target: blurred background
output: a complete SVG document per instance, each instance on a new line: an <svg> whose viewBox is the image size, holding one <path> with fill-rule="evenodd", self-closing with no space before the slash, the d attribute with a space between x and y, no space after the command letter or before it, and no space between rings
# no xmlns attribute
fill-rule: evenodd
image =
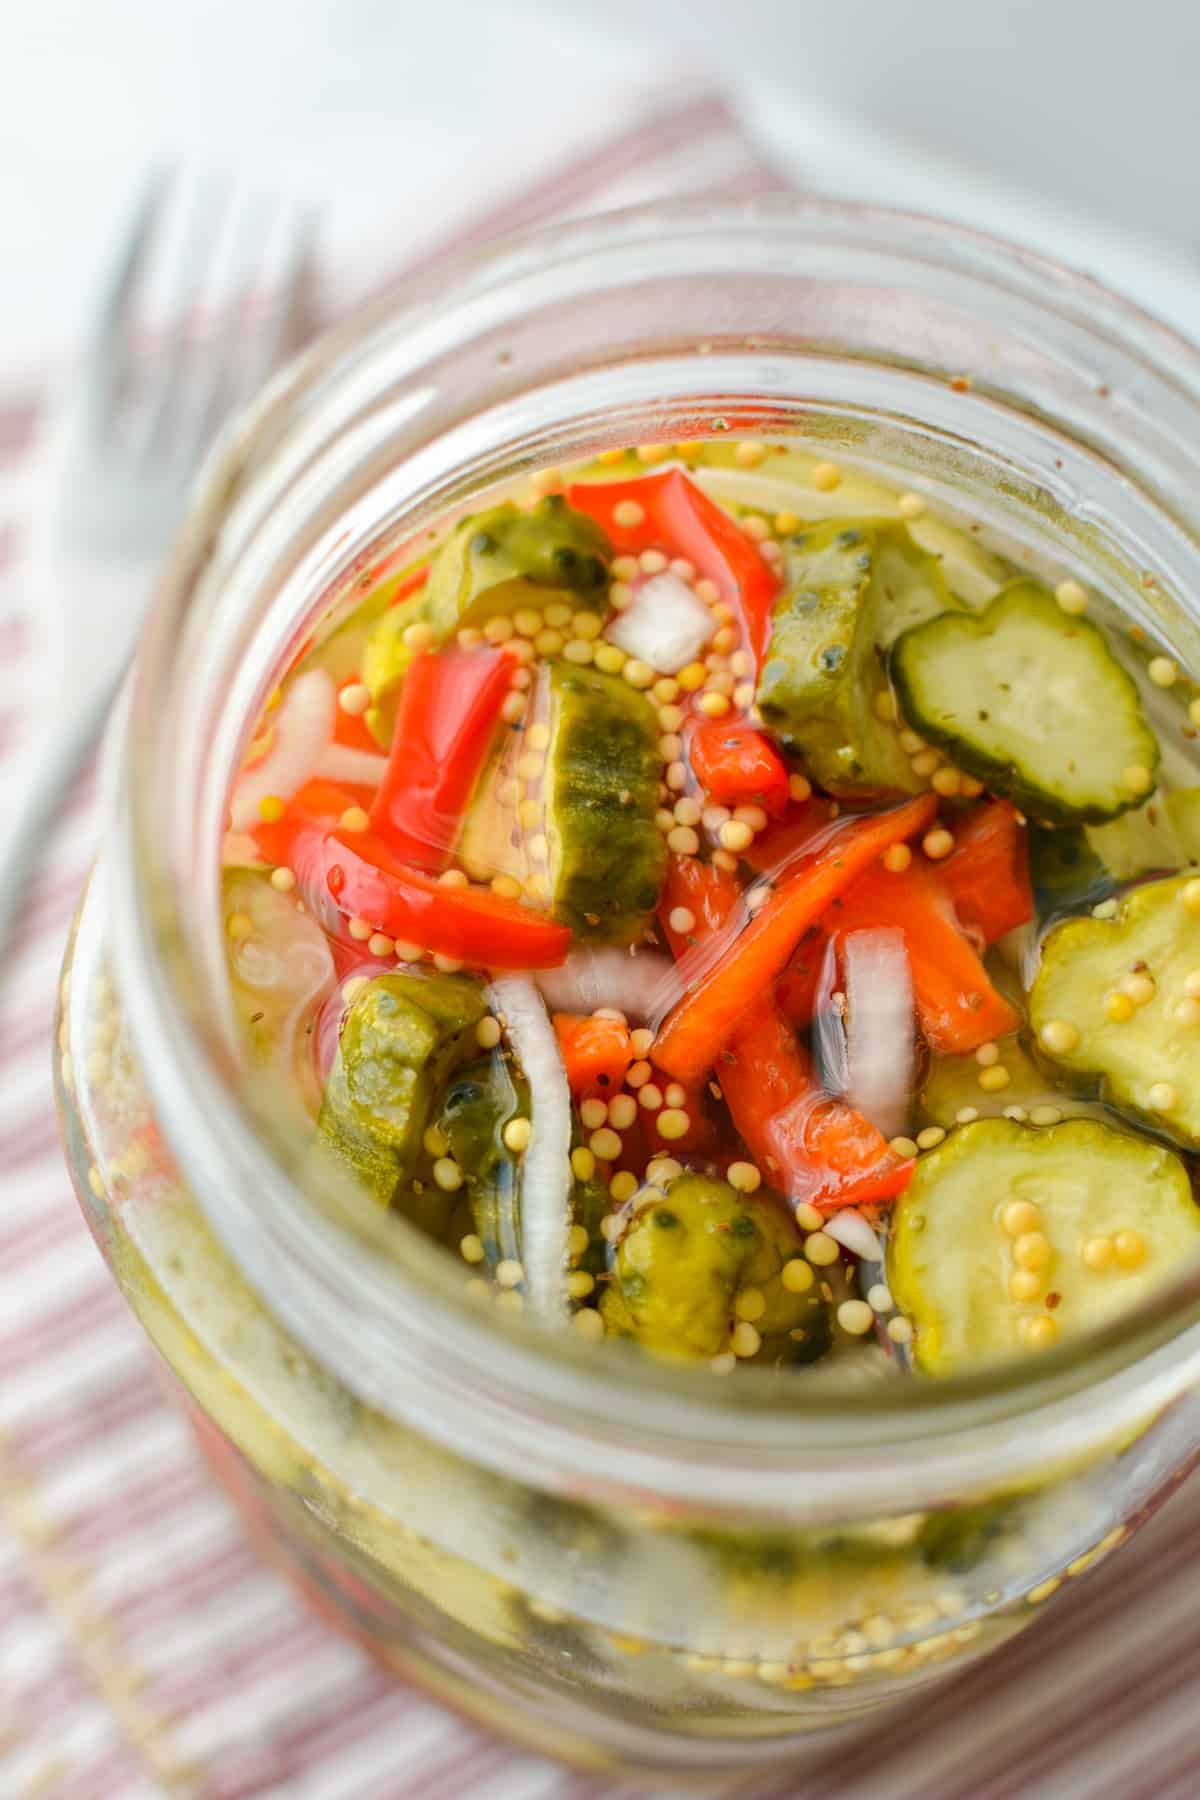
<svg viewBox="0 0 1200 1800"><path fill-rule="evenodd" d="M936 212L1026 243L1093 273L1200 340L1200 5L1186 0L753 0L0 0L0 814L30 791L13 759L21 733L82 717L39 648L39 626L61 611L72 640L72 600L104 618L94 563L74 582L33 579L48 396L78 393L72 373L97 294L152 162L228 174L317 218L317 310L326 318L447 246L562 212L717 186L745 194L790 187ZM248 1549L237 1518L200 1466L184 1422L164 1403L144 1341L84 1230L62 1161L50 1092L51 1011L64 937L98 838L96 782L84 771L53 829L39 816L40 871L0 970L0 1794L88 1800L284 1795L317 1800L632 1800L631 1790L565 1774L537 1756L518 1754L383 1678L354 1647L338 1641ZM816 1789L822 1800L896 1800L955 1792L969 1760L972 1796L1110 1800L1194 1795L1200 1742L1188 1683L1200 1670L1187 1578L1200 1540L1190 1488L1137 1540L1113 1580L1101 1574L1038 1640L991 1661L983 1698L955 1684L871 1736L854 1769L827 1753ZM1152 1567L1184 1570L1177 1596L1142 1589ZM104 483L61 483L71 512Z"/></svg>
<svg viewBox="0 0 1200 1800"><path fill-rule="evenodd" d="M152 153L173 149L256 169L320 205L325 255L344 294L387 264L389 242L436 243L446 221L543 173L565 145L603 138L644 106L687 86L722 87L761 146L799 183L967 217L1097 269L1182 325L1200 333L1199 105L1200 9L1188 0L1143 0L1133 9L1108 0L909 0L739 0L436 0L169 0L40 0L37 6L4 0L0 98L0 369L36 369L73 341L89 273L102 258L115 217Z"/></svg>

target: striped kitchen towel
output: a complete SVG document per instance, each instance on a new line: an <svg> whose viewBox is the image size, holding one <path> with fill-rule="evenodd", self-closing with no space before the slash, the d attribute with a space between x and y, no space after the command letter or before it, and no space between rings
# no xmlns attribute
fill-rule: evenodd
<svg viewBox="0 0 1200 1800"><path fill-rule="evenodd" d="M53 831L7 976L0 1013L0 1795L100 1800L277 1795L323 1800L628 1800L635 1790L518 1752L392 1682L312 1615L250 1549L231 1508L210 1482L185 1425L163 1399L150 1354L79 1218L59 1152L49 1084L51 1007L65 931L96 840L95 784L82 779ZM1200 1561L1200 1490L1193 1484L1169 1502L1125 1552L1085 1578L1018 1642L890 1718L813 1745L793 1774L755 1786L757 1800L995 1800L1016 1795L1141 1800L1194 1794L1200 1786L1200 1723L1189 1689L1200 1670L1200 1633L1190 1596ZM683 96L460 226L455 247L549 217L709 186L748 194L781 184L719 97ZM21 540L37 394L0 399L0 772L18 726L29 664L21 615Z"/></svg>

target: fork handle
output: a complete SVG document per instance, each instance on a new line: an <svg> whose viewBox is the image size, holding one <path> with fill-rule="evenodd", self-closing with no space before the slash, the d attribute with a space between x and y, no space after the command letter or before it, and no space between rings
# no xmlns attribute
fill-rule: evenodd
<svg viewBox="0 0 1200 1800"><path fill-rule="evenodd" d="M13 966L7 954L18 921L31 874L40 861L64 793L100 732L117 690L118 681L89 696L86 704L66 720L58 720L23 750L5 772L6 782L15 775L16 802L0 822L0 981Z"/></svg>

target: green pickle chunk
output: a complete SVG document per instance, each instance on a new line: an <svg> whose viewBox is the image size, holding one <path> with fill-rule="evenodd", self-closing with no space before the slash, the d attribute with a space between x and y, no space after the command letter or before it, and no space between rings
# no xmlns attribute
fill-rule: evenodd
<svg viewBox="0 0 1200 1800"><path fill-rule="evenodd" d="M948 752L954 763L1038 818L1069 823L1108 820L1142 803L1153 784L1159 760L1159 746L1143 715L1136 683L1113 655L1101 630L1086 618L1065 614L1050 591L1028 579L1010 582L980 614L949 614L905 630L894 646L889 666L902 710L916 733Z"/></svg>
<svg viewBox="0 0 1200 1800"><path fill-rule="evenodd" d="M761 1361L807 1361L822 1353L830 1341L827 1310L815 1287L799 1295L784 1287L780 1278L785 1263L800 1253L799 1231L782 1206L767 1196L744 1196L718 1178L686 1174L675 1179L664 1193L653 1193L637 1206L616 1248L611 1277L601 1308L608 1330L664 1357L711 1358L727 1348L738 1294L756 1288L766 1303L754 1322L762 1340Z"/></svg>
<svg viewBox="0 0 1200 1800"><path fill-rule="evenodd" d="M529 1084L505 1055L497 1054L474 1061L458 1073L443 1095L434 1125L449 1154L463 1171L475 1229L483 1244L487 1266L492 1267L502 1259L520 1259L519 1157L504 1144L503 1129L513 1118L530 1116Z"/></svg>
<svg viewBox="0 0 1200 1800"><path fill-rule="evenodd" d="M1142 1299L1200 1248L1200 1216L1182 1160L1166 1147L1094 1119L1073 1119L1041 1128L1006 1119L986 1119L959 1127L918 1161L913 1181L894 1209L888 1247L888 1286L915 1329L913 1354L917 1367L929 1375L955 1374L989 1358L1051 1346L1062 1338L1095 1328Z"/></svg>
<svg viewBox="0 0 1200 1800"><path fill-rule="evenodd" d="M528 511L508 501L461 520L436 556L427 589L427 617L441 637L466 624L478 625L498 613L508 614L523 608L541 608L553 602L596 603L604 598L612 550L606 534L590 517L568 506L562 496L546 496Z"/></svg>
<svg viewBox="0 0 1200 1800"><path fill-rule="evenodd" d="M475 1047L474 1029L488 1008L483 986L470 978L399 972L378 976L356 995L343 1025L338 1051L328 1079L317 1125L317 1143L343 1161L381 1202L390 1205L400 1184L410 1177L420 1156L434 1098L456 1068L469 1058Z"/></svg>
<svg viewBox="0 0 1200 1800"><path fill-rule="evenodd" d="M1030 1018L1043 1052L1065 1071L1099 1079L1105 1097L1146 1117L1152 1124L1191 1149L1200 1148L1200 1031L1186 1002L1193 998L1187 984L1200 968L1200 880L1187 874L1145 884L1124 895L1113 918L1079 917L1064 922L1049 932L1030 994Z"/></svg>
<svg viewBox="0 0 1200 1800"><path fill-rule="evenodd" d="M822 522L785 542L785 584L774 610L771 635L756 697L762 716L792 753L803 758L811 777L834 794L917 791L921 787L890 720L880 718L876 703L888 686L883 657L899 634L910 626L956 609L958 603L946 585L937 559L917 547L904 524L884 519Z"/></svg>

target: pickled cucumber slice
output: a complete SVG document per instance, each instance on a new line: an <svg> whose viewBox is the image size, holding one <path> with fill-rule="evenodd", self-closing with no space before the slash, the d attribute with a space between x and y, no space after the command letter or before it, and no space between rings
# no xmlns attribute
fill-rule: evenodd
<svg viewBox="0 0 1200 1800"><path fill-rule="evenodd" d="M474 1062L459 1072L443 1095L434 1123L449 1153L463 1171L475 1229L483 1244L488 1267L504 1259L520 1260L519 1157L504 1144L503 1129L514 1117L530 1117L529 1085L506 1056L498 1054Z"/></svg>
<svg viewBox="0 0 1200 1800"><path fill-rule="evenodd" d="M962 1372L984 1359L1042 1347L1100 1325L1142 1298L1200 1248L1200 1216L1182 1160L1165 1147L1095 1120L1075 1119L1041 1128L1002 1118L959 1126L937 1148L920 1157L911 1185L894 1209L888 1249L888 1284L894 1299L915 1328L914 1359L921 1371L935 1376Z"/></svg>
<svg viewBox="0 0 1200 1800"><path fill-rule="evenodd" d="M564 662L551 664L546 675L545 705L550 733L542 791L550 896L554 913L587 940L627 943L638 939L658 900L666 868L666 844L655 820L662 766L656 713L647 698L619 677Z"/></svg>
<svg viewBox="0 0 1200 1800"><path fill-rule="evenodd" d="M509 501L462 519L436 555L427 588L426 616L440 637L465 624L477 625L498 613L511 613L524 607L542 608L553 601L601 604L607 584L612 548L602 528L587 515L569 506L561 495L547 495L526 511Z"/></svg>
<svg viewBox="0 0 1200 1800"><path fill-rule="evenodd" d="M1112 654L1100 629L1087 619L1064 614L1051 592L1029 579L1011 581L981 614L948 614L906 630L893 647L890 668L901 708L915 731L947 752L955 763L1036 817L1063 822L1105 821L1143 803L1159 763L1159 746L1143 715L1136 684Z"/></svg>
<svg viewBox="0 0 1200 1800"><path fill-rule="evenodd" d="M1181 875L1141 886L1124 895L1113 918L1086 916L1065 921L1048 934L1030 994L1030 1017L1042 1050L1064 1069L1100 1078L1107 1099L1145 1115L1151 1123L1189 1148L1200 1148L1200 1026L1191 1022L1185 983L1200 967L1200 884L1195 876ZM1112 998L1124 993L1128 1007Z"/></svg>
<svg viewBox="0 0 1200 1800"><path fill-rule="evenodd" d="M676 1178L664 1192L653 1191L632 1214L619 1242L601 1309L610 1334L633 1338L644 1348L666 1357L703 1358L722 1353L735 1322L734 1305L739 1292L750 1287L761 1292L766 1305L754 1322L762 1338L759 1361L809 1361L829 1347L828 1311L816 1283L802 1294L785 1289L779 1276L785 1263L800 1252L800 1233L785 1209L768 1196L746 1196L716 1177L688 1174Z"/></svg>
<svg viewBox="0 0 1200 1800"><path fill-rule="evenodd" d="M328 1077L317 1123L317 1144L346 1164L381 1203L390 1205L400 1184L411 1175L420 1153L433 1099L454 1070L475 1051L474 1029L487 1010L485 990L473 978L402 972L375 977L355 997L342 1027L338 1051Z"/></svg>
<svg viewBox="0 0 1200 1800"><path fill-rule="evenodd" d="M992 1067L1003 1070L1009 1081L997 1089L993 1078L985 1076L986 1086L980 1086L980 1077L986 1073L974 1056L931 1056L918 1101L922 1123L937 1125L948 1130L960 1122L959 1114L967 1108L984 1118L1003 1116L1008 1108L1019 1107L1030 1113L1039 1108L1056 1108L1061 1116L1080 1116L1097 1110L1094 1104L1061 1091L1014 1036L998 1041L999 1059Z"/></svg>
<svg viewBox="0 0 1200 1800"><path fill-rule="evenodd" d="M785 587L774 609L771 635L756 698L763 717L819 783L833 793L916 792L921 785L889 719L881 719L876 707L888 684L881 656L905 629L957 608L936 558L918 549L904 524L880 519L824 522L785 541Z"/></svg>

